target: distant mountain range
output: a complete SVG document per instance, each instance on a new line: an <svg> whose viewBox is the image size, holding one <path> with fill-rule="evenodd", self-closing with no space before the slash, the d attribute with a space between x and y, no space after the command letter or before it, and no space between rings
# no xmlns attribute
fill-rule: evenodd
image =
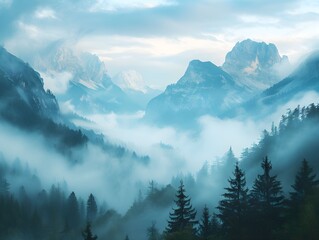
<svg viewBox="0 0 319 240"><path fill-rule="evenodd" d="M63 111L67 105L70 111L85 115L95 113L130 113L145 109L145 120L156 125L173 125L181 127L193 126L201 115L208 115L228 118L241 116L258 118L270 113L274 109L288 102L297 96L311 90L319 92L318 75L319 53L313 54L287 77L280 77L291 68L287 57L280 55L275 45L262 42L256 42L248 39L236 44L230 52L226 55L224 64L220 67L210 62L203 62L199 60L194 60L190 62L183 76L174 84L168 85L163 94L147 86L139 73L133 70L124 71L111 78L107 73L104 63L95 55L76 51L59 42L54 43L33 59L32 63L44 78L44 82L40 77L40 75L27 65L7 52L2 47L0 69L3 78L10 78L16 95L20 99L40 113L50 116L58 117L60 115L58 101ZM22 79L19 75L30 78L39 80L28 82ZM43 91L43 81L45 87L51 88L56 97L50 91ZM22 94L22 88L30 88L26 95Z"/></svg>
<svg viewBox="0 0 319 240"><path fill-rule="evenodd" d="M103 135L97 135L92 131L84 129L80 129L72 124L61 112L58 102L50 90L45 91L43 81L39 73L34 70L30 65L6 51L4 48L0 47L0 124L7 124L14 128L22 130L28 133L33 133L43 137L44 142L53 149L62 154L69 160L76 162L83 160L81 157L86 149L88 142L100 148L105 154L105 156L111 156L117 159L127 158L134 161L144 164L149 161L149 156L140 157L134 152L120 146L116 146L111 143L104 141Z"/></svg>
<svg viewBox="0 0 319 240"><path fill-rule="evenodd" d="M55 94L59 102L65 103L72 108L72 110L80 114L84 114L116 112L118 113L125 112L134 112L142 108L137 101L130 96L112 81L106 70L104 63L95 55L89 53L77 51L59 42L55 42L42 51L37 57L33 59L32 65L41 73L48 87L55 88L56 91L52 90ZM60 86L56 87L59 81L61 82ZM67 78L62 81L61 78Z"/></svg>
<svg viewBox="0 0 319 240"><path fill-rule="evenodd" d="M198 60L191 61L183 77L175 84L168 86L164 92L150 101L147 107L145 115L146 120L155 124L160 125L193 126L199 116L206 115L210 115L220 117L236 117L240 116L251 117L262 116L270 113L277 107L288 102L297 96L311 90L319 92L319 78L318 69L319 53L314 53L292 73L287 77L281 80L280 76L289 69L289 62L286 56L281 57L275 45L262 42L255 42L249 39L238 43L235 46L226 56L225 62L222 67L218 67L210 62L202 62Z"/></svg>

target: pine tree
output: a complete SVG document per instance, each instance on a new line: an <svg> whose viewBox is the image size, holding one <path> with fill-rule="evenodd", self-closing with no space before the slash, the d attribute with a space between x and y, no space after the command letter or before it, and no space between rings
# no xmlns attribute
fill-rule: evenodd
<svg viewBox="0 0 319 240"><path fill-rule="evenodd" d="M219 235L221 227L220 224L220 220L219 222L218 217L216 213L213 213L213 215L211 219L211 234L212 236L216 236Z"/></svg>
<svg viewBox="0 0 319 240"><path fill-rule="evenodd" d="M224 158L223 162L224 160L224 165L225 173L230 174L231 174L233 168L237 161L238 161L233 152L232 148L231 146L226 154L225 154Z"/></svg>
<svg viewBox="0 0 319 240"><path fill-rule="evenodd" d="M66 218L68 226L72 228L72 229L77 228L80 224L80 218L79 205L76 196L74 192L72 192L69 197L67 201Z"/></svg>
<svg viewBox="0 0 319 240"><path fill-rule="evenodd" d="M212 226L211 224L209 210L205 204L205 207L204 207L201 220L199 224L199 235L200 239L207 240L208 238L212 233Z"/></svg>
<svg viewBox="0 0 319 240"><path fill-rule="evenodd" d="M238 240L245 239L246 231L246 220L248 205L248 190L246 186L245 173L239 168L238 163L235 165L234 178L230 178L228 181L230 186L224 189L227 191L223 195L224 199L219 202L218 208L220 213L218 215L222 223L222 227L228 239L234 239Z"/></svg>
<svg viewBox="0 0 319 240"><path fill-rule="evenodd" d="M97 205L94 197L92 193L89 196L88 200L87 201L87 221L90 222L94 221L97 215Z"/></svg>
<svg viewBox="0 0 319 240"><path fill-rule="evenodd" d="M273 239L273 232L280 227L282 219L281 218L282 214L284 197L282 193L282 189L280 181L277 180L277 176L270 176L270 172L272 168L271 163L266 156L261 165L263 170L263 175L258 175L255 181L250 195L251 199L252 218L251 227L254 238L263 239Z"/></svg>
<svg viewBox="0 0 319 240"><path fill-rule="evenodd" d="M86 240L96 240L98 237L95 235L94 237L92 232L91 229L91 224L88 222L85 229L82 233L83 239Z"/></svg>
<svg viewBox="0 0 319 240"><path fill-rule="evenodd" d="M173 212L169 214L170 218L168 222L168 226L165 230L169 233L172 233L186 230L191 229L189 230L195 231L194 226L197 222L195 219L196 213L195 209L192 206L190 202L192 200L187 196L185 195L185 191L183 181L181 181L180 184L179 188L176 195L177 200L174 201L177 206L177 208L173 208Z"/></svg>
<svg viewBox="0 0 319 240"><path fill-rule="evenodd" d="M319 185L319 180L316 180L316 174L313 173L313 169L309 166L308 161L304 159L302 162L302 165L299 172L297 174L295 178L295 181L292 187L295 190L292 192L290 192L291 204L295 205L300 203L304 200L306 196L312 194L314 190L315 187Z"/></svg>
<svg viewBox="0 0 319 240"><path fill-rule="evenodd" d="M319 233L319 223L318 219L319 213L319 187L319 182L316 178L316 174L313 173L313 169L309 166L307 161L303 159L301 167L295 178L295 181L292 187L294 191L290 193L290 199L288 202L288 207L286 219L287 223L285 235L285 239L302 239L317 240Z"/></svg>

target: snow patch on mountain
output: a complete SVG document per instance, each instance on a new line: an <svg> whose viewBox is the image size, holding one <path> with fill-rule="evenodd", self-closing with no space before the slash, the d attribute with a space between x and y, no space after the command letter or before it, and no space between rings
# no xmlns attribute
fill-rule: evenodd
<svg viewBox="0 0 319 240"><path fill-rule="evenodd" d="M138 72L134 70L128 70L118 73L113 79L114 83L124 90L130 90L139 91L145 93L148 91L148 88L141 74Z"/></svg>

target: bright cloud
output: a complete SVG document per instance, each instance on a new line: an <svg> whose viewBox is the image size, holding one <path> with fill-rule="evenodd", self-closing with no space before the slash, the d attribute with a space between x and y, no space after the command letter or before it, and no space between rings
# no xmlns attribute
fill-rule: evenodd
<svg viewBox="0 0 319 240"><path fill-rule="evenodd" d="M216 1L199 0L195 1L173 0L127 0L119 1L115 0L75 1L41 1L31 0L24 4L17 0L0 0L0 22L6 22L0 33L0 41L12 52L21 57L28 55L25 46L32 46L28 52L31 57L36 47L40 48L47 44L58 39L71 40L83 50L95 53L106 62L109 71L113 76L126 69L133 69L141 73L148 85L152 85L163 90L167 84L176 82L185 70L189 61L196 59L213 62L219 66L223 63L225 54L229 51L236 42L249 38L258 41L263 41L276 44L281 54L287 55L292 62L296 63L300 57L318 48L319 28L315 28L319 23L319 4L315 1L308 0L304 1L293 0L273 1ZM18 53L23 50L23 54Z"/></svg>
<svg viewBox="0 0 319 240"><path fill-rule="evenodd" d="M175 4L175 1L165 0L150 0L146 1L142 0L124 0L120 1L114 0L97 0L90 9L90 11L94 12L105 11L116 11L126 9L136 9L153 8L161 6L167 6Z"/></svg>
<svg viewBox="0 0 319 240"><path fill-rule="evenodd" d="M44 8L42 9L38 9L35 13L35 17L39 19L43 19L48 18L55 19L57 18L56 15L55 11L49 8Z"/></svg>

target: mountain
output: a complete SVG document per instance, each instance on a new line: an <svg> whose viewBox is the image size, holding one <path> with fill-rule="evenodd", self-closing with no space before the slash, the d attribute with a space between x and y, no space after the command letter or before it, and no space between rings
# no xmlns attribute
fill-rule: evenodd
<svg viewBox="0 0 319 240"><path fill-rule="evenodd" d="M33 70L30 66L11 54L7 52L4 48L0 47L0 80L1 88L0 86L1 112L3 113L8 111L17 104L23 105L26 108L44 117L58 118L59 112L59 107L55 97L50 91L45 91L43 88L43 80L37 72ZM14 112L14 109L10 110Z"/></svg>
<svg viewBox="0 0 319 240"><path fill-rule="evenodd" d="M62 124L63 120L60 114L59 106L53 94L49 91L45 91L43 87L43 81L39 74L35 71L26 63L9 53L4 48L0 48L0 120L1 124L8 124L15 128L21 129L28 132L37 133L43 136L50 145L58 151L71 157L73 150L78 147L84 146L88 139L80 130L74 130Z"/></svg>
<svg viewBox="0 0 319 240"><path fill-rule="evenodd" d="M60 112L58 103L55 97L49 90L45 92L43 81L39 74L26 63L9 53L4 48L0 48L0 124L5 126L10 125L14 130L19 129L40 137L48 145L49 149L53 149L62 154L69 160L75 163L83 160L84 154L89 155L86 151L88 143L92 144L99 148L105 155L117 160L128 159L131 164L147 164L150 160L148 156L140 156L135 152L114 144L104 139L104 136L96 134L92 130L80 129L66 119ZM19 135L17 130L9 134Z"/></svg>
<svg viewBox="0 0 319 240"><path fill-rule="evenodd" d="M141 74L134 70L128 70L126 71L122 71L112 78L112 79L116 85L117 84L126 94L128 96L135 102L139 105L140 108L144 110L150 100L161 93L160 91L152 88L148 86L147 85L143 78Z"/></svg>
<svg viewBox="0 0 319 240"><path fill-rule="evenodd" d="M289 69L289 62L287 56L283 56L281 57L276 46L272 43L268 44L264 42L256 42L248 39L236 44L231 51L227 53L223 67L222 65L223 70L230 74L238 83L245 87L254 94L257 91L262 91L276 83L284 77Z"/></svg>
<svg viewBox="0 0 319 240"><path fill-rule="evenodd" d="M43 77L47 87L52 89L60 103L67 103L76 112L82 114L117 112L134 111L138 108L131 100L117 85L113 83L111 79L108 75L104 64L97 56L89 53L80 52L66 46L59 42L50 45L33 60L33 64Z"/></svg>
<svg viewBox="0 0 319 240"><path fill-rule="evenodd" d="M203 62L198 60L194 60L190 62L185 73L179 81L175 84L169 85L163 93L150 101L147 107L145 115L145 119L155 122L158 124L177 124L184 125L195 120L199 116L206 114L218 115L228 109L235 104L242 102L245 97L246 92L244 88L237 84L233 78L219 67L210 62Z"/></svg>
<svg viewBox="0 0 319 240"><path fill-rule="evenodd" d="M313 91L319 93L319 51L313 53L303 62L300 65L295 71L281 81L277 83L243 104L235 110L233 115L235 115L239 112L236 111L243 111L250 115L256 111L260 112L260 117L271 112L278 107L283 105L294 99L301 98L306 92Z"/></svg>

